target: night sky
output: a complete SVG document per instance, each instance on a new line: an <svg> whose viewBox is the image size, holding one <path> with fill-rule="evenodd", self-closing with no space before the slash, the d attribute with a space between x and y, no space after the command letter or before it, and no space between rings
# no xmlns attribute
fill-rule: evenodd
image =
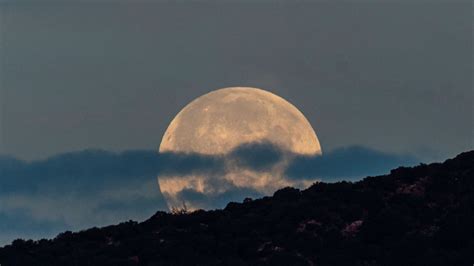
<svg viewBox="0 0 474 266"><path fill-rule="evenodd" d="M472 64L472 2L386 1L379 3L363 1L291 2L184 1L174 2L132 1L29 1L0 0L0 246L18 237L51 237L63 230L74 230L114 223L129 219L146 219L157 210L166 208L156 185L156 173L164 169L153 167L171 158L155 157L163 134L173 117L191 100L209 91L230 86L248 86L264 88L288 100L300 109L315 129L326 157L323 161L303 160L290 169L295 176L322 175L326 181L360 178L367 175L382 174L394 167L446 159L474 147ZM245 192L236 192L223 200L241 200Z"/></svg>
<svg viewBox="0 0 474 266"><path fill-rule="evenodd" d="M53 2L13 2L1 6L2 43L1 54L1 128L0 153L28 160L43 158L59 153L94 148L116 151L132 149L156 149L167 126L176 113L191 100L209 91L228 86L252 86L267 89L295 104L306 116L316 130L325 151L350 145L359 145L389 152L412 154L427 160L440 159L452 156L473 146L473 134L472 39L471 3L370 3L366 2L338 3L247 3L229 2L218 4L209 2L151 3L133 3L124 0L119 3Z"/></svg>

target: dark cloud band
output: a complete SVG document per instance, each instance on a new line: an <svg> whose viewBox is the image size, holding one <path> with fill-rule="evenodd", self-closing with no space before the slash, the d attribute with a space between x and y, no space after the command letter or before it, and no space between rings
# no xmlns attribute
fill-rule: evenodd
<svg viewBox="0 0 474 266"><path fill-rule="evenodd" d="M190 153L163 153L159 154L153 151L129 151L121 153L114 153L96 150L89 150L81 152L58 155L45 160L28 163L8 157L0 158L0 193L25 191L32 192L48 187L53 191L84 189L87 193L113 183L126 183L132 181L149 180L161 175L217 174L225 172L226 161L232 161L238 167L256 171L262 171L271 167L285 158L292 158L285 172L286 176L293 179L308 178L317 178L323 180L343 178L351 179L371 175L382 174L389 169L403 165L412 165L418 161L413 157L406 155L397 155L385 153L362 147L347 147L328 152L321 156L305 156L292 154L268 143L248 143L238 147L228 154L220 156L214 156Z"/></svg>
<svg viewBox="0 0 474 266"><path fill-rule="evenodd" d="M328 152L321 156L304 156L288 153L268 143L250 143L238 147L227 155L218 156L178 153L158 153L154 151L129 151L120 153L92 150L58 155L42 161L26 162L7 157L0 157L0 224L4 225L0 230L0 244L10 242L14 237L53 237L55 232L66 230L76 230L90 226L113 223L128 219L138 219L147 217L157 210L167 210L167 205L157 187L156 175L169 175L182 176L192 174L206 174L217 176L224 174L229 160L236 167L258 171L263 171L284 160L293 159L289 161L285 174L288 179L309 179L313 178L325 181L335 181L343 179L355 179L369 175L383 174L390 169L402 165L414 164L416 160L409 156L403 156L384 153L361 147L350 147ZM239 201L247 197L263 196L258 192L248 188L244 189L227 184L229 189L225 193L203 194L193 190L184 190L180 196L185 199L206 206L212 203L215 206L223 206L230 201ZM29 228L38 228L33 233ZM67 212L74 209L74 213ZM212 179L208 182L217 182Z"/></svg>

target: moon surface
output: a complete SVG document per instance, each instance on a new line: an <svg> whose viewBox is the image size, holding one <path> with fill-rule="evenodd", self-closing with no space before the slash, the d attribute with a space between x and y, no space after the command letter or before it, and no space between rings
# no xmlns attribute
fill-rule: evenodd
<svg viewBox="0 0 474 266"><path fill-rule="evenodd" d="M163 137L158 152L189 153L217 156L224 156L243 144L254 143L270 143L283 150L293 154L310 155L318 155L322 153L320 143L314 130L303 114L293 105L284 99L272 93L261 89L246 87L231 87L213 91L197 98L182 109L171 122ZM254 172L247 169L239 169L228 164L229 171L220 176L199 176L195 175L181 176L158 176L160 189L167 200L169 206L181 206L183 202L192 209L217 207L208 205L215 201L231 189L246 190L267 194L278 188L289 185L296 185L287 180L282 175L286 164L283 162L267 171ZM190 194L198 196L196 202L185 197Z"/></svg>

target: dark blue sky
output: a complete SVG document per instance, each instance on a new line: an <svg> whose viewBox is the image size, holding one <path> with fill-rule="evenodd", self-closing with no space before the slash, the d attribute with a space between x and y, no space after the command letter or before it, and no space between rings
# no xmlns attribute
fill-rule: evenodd
<svg viewBox="0 0 474 266"><path fill-rule="evenodd" d="M316 130L324 151L354 144L389 152L408 153L427 159L443 159L473 147L472 18L470 2L391 1L383 3L327 1L293 3L282 1L276 3L259 1L237 2L166 2L114 0L96 2L71 0L57 1L40 0L35 2L7 0L1 4L1 87L0 154L8 154L27 160L43 158L59 153L94 148L116 151L132 149L153 149L157 147L168 124L177 112L191 100L209 91L223 87L241 85L265 88L289 100L303 112Z"/></svg>

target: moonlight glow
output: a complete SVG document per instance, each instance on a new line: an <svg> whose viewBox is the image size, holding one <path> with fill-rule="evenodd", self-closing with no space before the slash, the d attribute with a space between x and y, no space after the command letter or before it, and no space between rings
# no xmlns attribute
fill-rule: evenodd
<svg viewBox="0 0 474 266"><path fill-rule="evenodd" d="M161 152L195 153L220 156L226 154L242 144L258 142L268 142L284 150L294 154L314 155L321 154L321 148L317 136L310 124L301 112L294 106L279 96L260 89L243 87L232 87L214 91L197 98L180 111L170 124L163 137L159 150ZM183 201L192 208L203 208L216 207L202 201L186 199L183 192L191 192L195 195L207 196L212 199L226 193L228 189L249 189L264 194L272 193L276 189L289 185L301 186L305 184L296 184L285 179L282 175L286 162L284 161L265 172L255 172L237 168L229 164L227 173L222 176L158 176L159 186L169 205L174 206L181 205Z"/></svg>

